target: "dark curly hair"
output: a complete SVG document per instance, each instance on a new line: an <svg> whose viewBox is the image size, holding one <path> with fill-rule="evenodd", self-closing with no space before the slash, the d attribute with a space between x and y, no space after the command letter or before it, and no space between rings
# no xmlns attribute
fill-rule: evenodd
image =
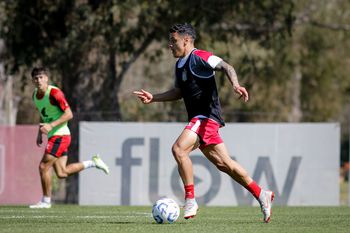
<svg viewBox="0 0 350 233"><path fill-rule="evenodd" d="M185 24L176 24L172 26L169 30L169 33L174 33L176 32L181 35L189 35L194 41L196 38L196 32L192 25L188 23L183 23Z"/></svg>

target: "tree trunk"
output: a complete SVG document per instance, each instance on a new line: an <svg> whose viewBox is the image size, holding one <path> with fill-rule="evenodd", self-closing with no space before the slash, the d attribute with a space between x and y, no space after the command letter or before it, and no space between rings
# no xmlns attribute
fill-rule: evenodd
<svg viewBox="0 0 350 233"><path fill-rule="evenodd" d="M299 64L298 64L294 67L294 71L292 75L291 96L292 106L291 113L288 120L290 122L300 122L302 118L301 102L300 97L301 99L301 85L302 75Z"/></svg>
<svg viewBox="0 0 350 233"><path fill-rule="evenodd" d="M10 76L5 76L4 63L0 62L0 125L6 125L13 126L16 124L16 120L18 108L18 103L20 99L20 97L16 96L13 95L13 78ZM5 44L3 40L4 39L0 39L0 61L3 61L4 61L3 56L4 58L5 50Z"/></svg>

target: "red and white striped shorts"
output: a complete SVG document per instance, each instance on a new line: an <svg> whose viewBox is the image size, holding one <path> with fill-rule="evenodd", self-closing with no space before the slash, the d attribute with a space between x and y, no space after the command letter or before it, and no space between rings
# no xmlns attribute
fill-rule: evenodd
<svg viewBox="0 0 350 233"><path fill-rule="evenodd" d="M218 122L209 118L205 118L195 117L191 119L191 120L185 128L190 130L196 133L200 138L200 144L199 148L202 149L209 145L214 144L219 144L223 142L223 141L218 131L221 126Z"/></svg>

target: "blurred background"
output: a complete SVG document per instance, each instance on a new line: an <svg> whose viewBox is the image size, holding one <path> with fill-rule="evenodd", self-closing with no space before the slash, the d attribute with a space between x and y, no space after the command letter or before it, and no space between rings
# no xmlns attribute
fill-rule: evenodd
<svg viewBox="0 0 350 233"><path fill-rule="evenodd" d="M185 122L187 117L181 101L144 106L132 94L133 90L143 88L152 92L164 91L172 86L175 60L167 49L168 29L172 24L189 22L197 29L196 47L210 51L221 57L236 69L241 85L247 87L251 97L248 103L238 102L224 75L218 73L217 78L225 122L339 122L341 127L340 174L341 204L347 204L349 161L350 94L350 4L349 0L284 0L252 0L248 1L230 0L148 0L74 0L70 1L56 0L1 0L0 5L0 125L8 127L38 124L39 116L31 98L33 90L30 74L32 67L43 65L49 69L51 82L63 90L74 114L74 118L70 123L73 140L70 149L70 162L79 161L79 121L157 122ZM55 202L77 203L78 191L78 175L74 175L65 180L55 182ZM34 145L36 138L30 138Z"/></svg>

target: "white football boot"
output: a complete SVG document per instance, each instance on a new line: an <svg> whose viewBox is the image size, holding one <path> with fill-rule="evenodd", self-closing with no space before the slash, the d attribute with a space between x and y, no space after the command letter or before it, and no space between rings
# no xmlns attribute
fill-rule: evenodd
<svg viewBox="0 0 350 233"><path fill-rule="evenodd" d="M262 213L263 213L264 217L264 222L267 223L269 222L272 214L272 203L274 199L274 192L270 191L261 190L260 197L259 195L259 200L258 200L260 204Z"/></svg>
<svg viewBox="0 0 350 233"><path fill-rule="evenodd" d="M96 167L97 168L103 170L108 176L109 172L109 168L108 167L103 161L97 153L96 156L95 154L92 158L92 161L95 163Z"/></svg>
<svg viewBox="0 0 350 233"><path fill-rule="evenodd" d="M195 217L197 213L198 207L198 205L195 199L187 199L185 200L184 211L184 218L187 219Z"/></svg>
<svg viewBox="0 0 350 233"><path fill-rule="evenodd" d="M46 209L51 208L51 203L44 202L40 201L41 202L36 203L38 204L30 205L29 208L36 209Z"/></svg>

